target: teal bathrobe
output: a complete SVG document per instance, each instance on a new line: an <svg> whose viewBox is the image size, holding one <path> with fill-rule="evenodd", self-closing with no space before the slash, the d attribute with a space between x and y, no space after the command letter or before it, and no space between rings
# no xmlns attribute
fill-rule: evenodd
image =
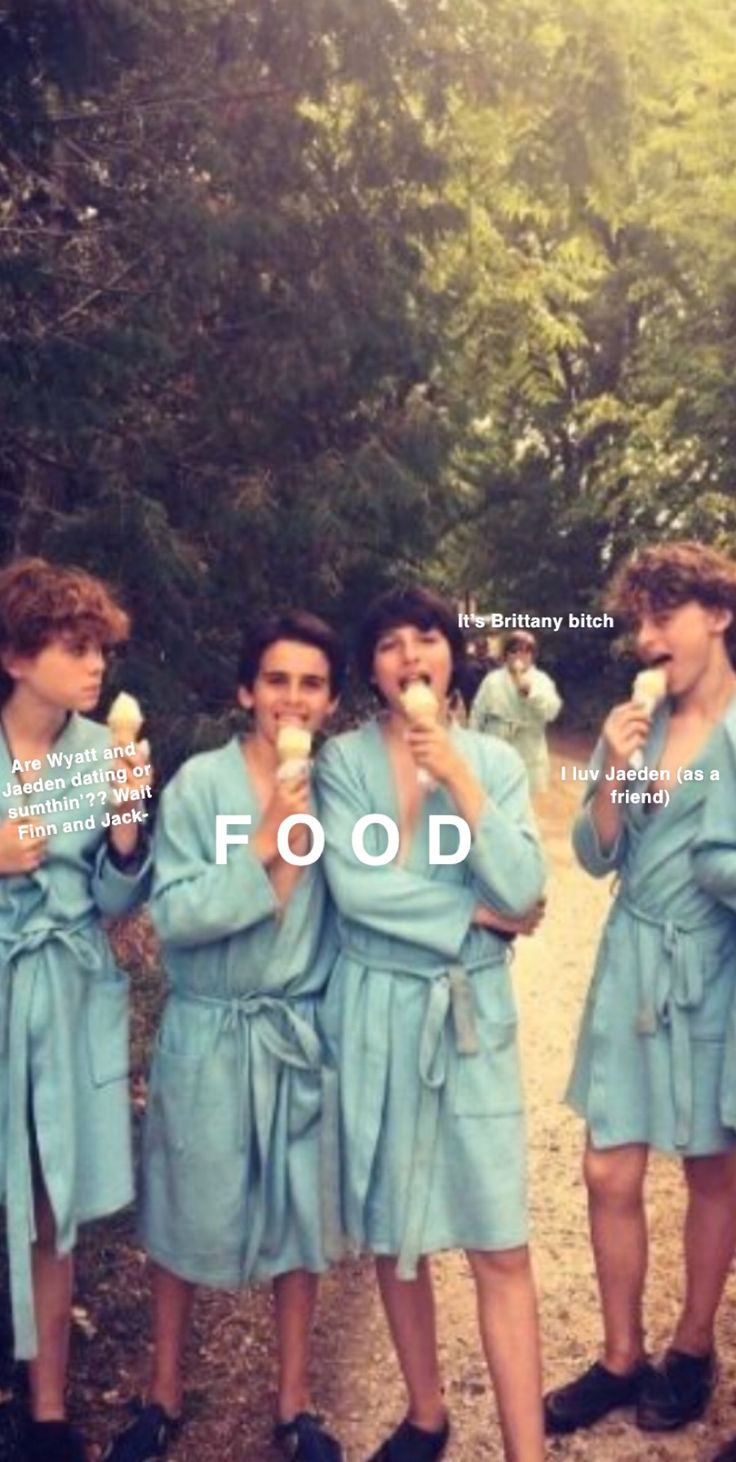
<svg viewBox="0 0 736 1462"><path fill-rule="evenodd" d="M266 871L249 846L230 846L227 865L215 864L216 815L250 815L251 827L231 829L253 837L262 816L239 742L235 739L219 750L194 757L181 769L164 792L157 826L152 917L163 944L169 991L153 1059L143 1147L141 1232L148 1254L165 1268L193 1282L232 1288L301 1267L319 1273L339 1249L337 1087L319 1032L318 1010L335 953L333 923L320 861L305 868L284 910L280 908Z"/></svg>
<svg viewBox="0 0 736 1462"><path fill-rule="evenodd" d="M706 784L703 811L693 853L694 866L698 880L703 888L732 912L735 946L736 942L736 702L729 710L723 724L723 735L719 737L718 756L719 781ZM733 994L727 1020L720 1092L721 1119L726 1127L736 1130L736 949L733 956L732 981Z"/></svg>
<svg viewBox="0 0 736 1462"><path fill-rule="evenodd" d="M736 713L734 705L691 767L703 772L703 781L611 783L611 787L670 791L670 803L645 812L645 804L623 804L622 829L615 846L603 855L589 806L596 787L591 783L574 829L574 848L583 867L596 878L616 871L619 885L604 929L585 1009L567 1099L586 1122L594 1148L606 1148L626 1143L645 1143L672 1155L706 1155L729 1149L735 1136L725 1128L721 1113L724 1041L736 985L736 920L712 890L718 874L718 856L706 860L698 853L708 789L736 824L736 781L723 771ZM670 713L667 703L656 713L644 754L645 766L656 767L665 741ZM599 745L590 766L602 768L603 752ZM721 773L719 784L708 781L713 769Z"/></svg>
<svg viewBox="0 0 736 1462"><path fill-rule="evenodd" d="M365 813L387 814L399 823L397 796L380 721L373 721L328 743L318 759L317 782L326 842L326 872L337 908L340 951L326 1001L324 1021L340 1067L345 1227L352 1242L373 1252L398 1256L401 1276L413 1277L419 1256L445 1248L507 1249L524 1243L527 1237L525 1139L514 1000L508 970L508 942L471 922L480 901L507 915L521 914L537 901L543 886L543 864L528 805L527 777L516 753L497 739L454 727L450 734L490 796L465 862L431 866L428 857L428 815L457 811L441 787L427 792L405 866L365 867L352 850L352 828ZM376 855L385 848L385 832L375 828L366 834L366 850ZM454 829L442 841L448 853L458 845Z"/></svg>
<svg viewBox="0 0 736 1462"><path fill-rule="evenodd" d="M67 1255L74 1247L79 1223L123 1208L133 1197L128 1084L128 978L116 968L101 923L101 916L121 916L145 899L149 876L148 860L133 875L117 870L110 859L105 831L99 825L106 806L114 813L116 804L107 784L73 785L73 777L120 765L102 758L111 741L106 727L72 714L52 750L79 758L69 767L44 767L42 772L11 773L11 756L4 738L0 738L0 789L41 778L60 778L63 789L0 798L0 819L12 808L79 797L81 808L46 814L41 821L56 826L40 869L26 875L0 877L0 1197L5 1204L16 1355L22 1359L34 1357L37 1343L31 1280L31 1244L34 1233L32 1185L32 1132L56 1224L58 1253ZM89 818L94 807L95 828L63 832L63 823Z"/></svg>

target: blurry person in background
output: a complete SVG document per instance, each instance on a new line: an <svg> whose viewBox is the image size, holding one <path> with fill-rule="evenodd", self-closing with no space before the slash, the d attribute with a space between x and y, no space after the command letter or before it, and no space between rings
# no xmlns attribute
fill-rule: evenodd
<svg viewBox="0 0 736 1462"><path fill-rule="evenodd" d="M493 734L512 744L520 755L527 769L532 793L546 789L549 778L549 758L546 741L546 726L558 716L563 703L552 678L536 666L537 638L527 631L515 631L506 639L503 653L504 665L487 674L476 694L470 714L469 724L472 729Z"/></svg>
<svg viewBox="0 0 736 1462"><path fill-rule="evenodd" d="M456 676L455 696L458 710L461 704L465 714L465 721L459 713L456 717L462 724L466 724L473 702L482 683L491 671L499 668L502 663L502 657L499 637L482 634L467 641L465 659Z"/></svg>

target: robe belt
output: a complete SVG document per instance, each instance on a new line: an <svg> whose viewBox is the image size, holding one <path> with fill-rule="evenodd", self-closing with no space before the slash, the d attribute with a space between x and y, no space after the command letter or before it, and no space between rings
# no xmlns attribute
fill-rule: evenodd
<svg viewBox="0 0 736 1462"><path fill-rule="evenodd" d="M639 1035L652 1038L661 1029L668 1030L671 1056L672 1087L675 1116L675 1146L685 1148L691 1143L693 1112L693 1067L690 1025L690 1014L701 1006L704 994L702 959L691 947L689 936L706 929L722 927L725 920L718 916L689 926L648 913L624 898L619 902L633 917L661 931L664 962L640 961L640 999L636 1028Z"/></svg>
<svg viewBox="0 0 736 1462"><path fill-rule="evenodd" d="M266 1179L272 1165L271 1151L279 1069L285 1067L313 1074L321 1080L320 1141L321 1195L323 1245L326 1259L338 1260L343 1252L340 1198L339 1138L339 1108L337 1072L325 1063L322 1043L313 1026L294 1009L294 999L259 993L223 998L176 990L173 997L219 1010L221 1017L217 1041L226 1033L233 1033L238 1047L239 1083L239 1124L241 1148L245 1152L250 1126L247 1113L252 1110L252 1126L258 1153L258 1171L255 1214L246 1249L245 1276L252 1274L269 1220L269 1233L284 1233L288 1219L285 1188L281 1188L277 1214L267 1214ZM251 1068L250 1085L246 1077Z"/></svg>
<svg viewBox="0 0 736 1462"><path fill-rule="evenodd" d="M441 1095L447 1076L447 1019L451 1015L455 1047L458 1056L465 1058L477 1056L480 1050L475 1021L475 1005L470 975L491 968L494 963L505 963L503 953L499 960L491 961L486 958L464 963L454 962L425 969L397 969L395 964L383 964L372 956L348 946L340 951L354 961L399 978L424 979L427 983L424 1016L420 1037L419 1060L420 1092L403 1230L397 1265L398 1277L411 1280L416 1277L431 1190L439 1126ZM383 1092L376 1096L383 1101Z"/></svg>
<svg viewBox="0 0 736 1462"><path fill-rule="evenodd" d="M36 1237L29 1125L30 1025L35 979L39 966L39 956L53 943L62 946L77 968L87 973L102 969L102 957L82 932L94 924L87 918L75 925L38 927L15 938L0 932L0 975L3 998L0 1007L0 1057L7 1066L8 1101L5 1188L6 1192L7 1235L16 1359L33 1359L38 1351L31 1267L31 1246ZM65 1206L60 1211L54 1206L57 1253L70 1253L77 1235L70 1183Z"/></svg>

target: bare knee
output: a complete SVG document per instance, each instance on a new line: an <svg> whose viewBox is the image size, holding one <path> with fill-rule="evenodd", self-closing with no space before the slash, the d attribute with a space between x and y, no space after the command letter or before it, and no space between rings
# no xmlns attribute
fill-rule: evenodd
<svg viewBox="0 0 736 1462"><path fill-rule="evenodd" d="M498 1287L513 1281L526 1280L531 1277L531 1263L529 1251L525 1245L513 1249L496 1251L476 1250L466 1251L469 1264L475 1280L479 1287Z"/></svg>
<svg viewBox="0 0 736 1462"><path fill-rule="evenodd" d="M685 1177L690 1195L701 1199L717 1201L722 1200L729 1203L736 1201L736 1153L728 1152L701 1157L685 1158L684 1163Z"/></svg>
<svg viewBox="0 0 736 1462"><path fill-rule="evenodd" d="M611 1149L600 1151L587 1146L583 1163L583 1173L590 1200L614 1207L626 1208L638 1205L642 1201L643 1184L646 1167L646 1150L632 1147Z"/></svg>

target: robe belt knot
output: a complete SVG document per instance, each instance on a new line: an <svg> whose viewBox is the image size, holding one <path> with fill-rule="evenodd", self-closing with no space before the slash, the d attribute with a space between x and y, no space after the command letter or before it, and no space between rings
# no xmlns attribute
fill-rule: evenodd
<svg viewBox="0 0 736 1462"><path fill-rule="evenodd" d="M383 970L394 978L424 979L427 987L419 1048L419 1069L420 1085L415 1137L401 1244L398 1256L397 1273L400 1278L411 1279L416 1277L430 1195L439 1123L441 1094L447 1078L448 1019L451 1015L456 1054L463 1059L471 1059L480 1053L471 975L481 970L488 971L498 960L482 959L465 963L453 962L428 968L398 969L395 964L383 964L370 955L371 970ZM368 956L347 946L342 950L346 956L365 965ZM382 1100L382 1093L374 1093L374 1098Z"/></svg>
<svg viewBox="0 0 736 1462"><path fill-rule="evenodd" d="M238 1095L240 1147L244 1151L252 1140L259 1156L255 1211L249 1234L244 1268L246 1278L253 1272L269 1219L270 1236L285 1232L288 1221L285 1184L280 1188L279 1213L272 1213L267 1194L267 1179L271 1167L280 1069L285 1067L315 1075L321 1086L320 1145L322 1221L325 1258L339 1259L343 1250L340 1202L339 1150L339 1108L337 1074L325 1061L322 1041L311 1023L295 1010L295 1000L264 993L253 993L221 998L177 990L175 998L219 1010L220 1021L216 1039L218 1044L227 1032L235 1038L238 1055Z"/></svg>
<svg viewBox="0 0 736 1462"><path fill-rule="evenodd" d="M641 1037L654 1037L660 1029L668 1031L671 1054L672 1087L675 1116L675 1142L677 1147L686 1148L691 1142L693 1113L693 1064L689 1015L700 1007L704 996L704 984L702 960L691 936L704 929L717 927L721 920L709 919L694 925L686 925L648 913L625 899L622 904L636 919L660 930L663 959L656 963L650 960L639 959L640 977L639 1006L636 1029Z"/></svg>

